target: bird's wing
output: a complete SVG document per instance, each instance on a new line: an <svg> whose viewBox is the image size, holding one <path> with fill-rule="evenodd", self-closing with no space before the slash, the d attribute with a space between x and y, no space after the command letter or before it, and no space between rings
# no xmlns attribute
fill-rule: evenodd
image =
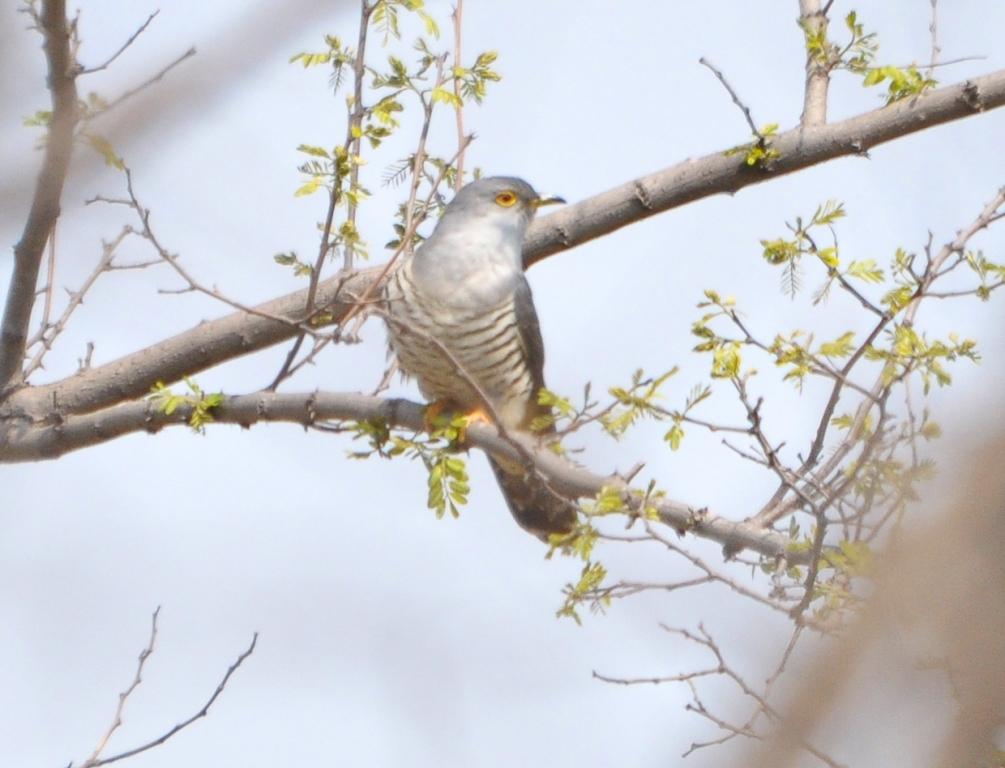
<svg viewBox="0 0 1005 768"><path fill-rule="evenodd" d="M531 417L550 413L550 409L544 406L538 406L536 393L545 386L544 377L544 344L530 286L524 275L520 275L514 294L514 311L519 337L526 363L531 374L535 393L533 406L529 410Z"/></svg>
<svg viewBox="0 0 1005 768"><path fill-rule="evenodd" d="M525 467L510 460L505 461L490 456L490 462L511 513L522 527L547 541L549 533L567 534L574 528L577 518L577 505L557 495L536 473L528 473ZM535 387L535 394L527 412L527 422L520 427L528 430L534 417L551 414L551 408L538 403L536 394L544 385L544 346L530 287L525 277L521 275L514 294L514 311L521 347ZM555 432L553 424L542 433Z"/></svg>

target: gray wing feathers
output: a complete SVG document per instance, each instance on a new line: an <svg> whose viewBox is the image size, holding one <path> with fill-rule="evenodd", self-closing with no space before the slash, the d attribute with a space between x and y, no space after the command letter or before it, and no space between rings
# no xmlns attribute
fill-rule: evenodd
<svg viewBox="0 0 1005 768"><path fill-rule="evenodd" d="M522 527L547 541L548 534L569 532L576 523L576 505L552 492L536 473L529 473L519 462L503 461L490 457L490 463L511 513ZM528 430L533 417L550 413L550 408L537 404L537 392L544 387L544 344L530 286L525 277L521 275L514 292L514 309L520 342L528 369L531 374L534 388L533 403L529 410L528 423L522 426ZM545 431L554 431L554 427Z"/></svg>
<svg viewBox="0 0 1005 768"><path fill-rule="evenodd" d="M534 388L534 401L536 405L538 391L545 386L544 377L544 344L530 286L524 275L520 275L514 294L514 309L521 345L524 352L526 364L531 374ZM533 407L536 416L547 411Z"/></svg>

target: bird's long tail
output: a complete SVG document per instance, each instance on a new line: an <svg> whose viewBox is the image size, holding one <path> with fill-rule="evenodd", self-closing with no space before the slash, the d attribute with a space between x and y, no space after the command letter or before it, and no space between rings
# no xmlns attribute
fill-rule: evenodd
<svg viewBox="0 0 1005 768"><path fill-rule="evenodd" d="M489 462L512 515L520 526L547 542L549 534L570 532L576 523L577 508L574 503L558 495L545 484L544 480L532 472L528 472L519 462L489 457Z"/></svg>

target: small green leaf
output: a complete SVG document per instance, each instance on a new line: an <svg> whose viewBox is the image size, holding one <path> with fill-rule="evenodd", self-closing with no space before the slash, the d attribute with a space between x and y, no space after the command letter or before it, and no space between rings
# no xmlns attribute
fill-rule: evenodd
<svg viewBox="0 0 1005 768"><path fill-rule="evenodd" d="M84 137L90 147L102 156L106 164L119 170L125 170L125 165L123 161L117 154L111 144L105 137L95 134L85 133Z"/></svg>
<svg viewBox="0 0 1005 768"><path fill-rule="evenodd" d="M462 105L462 101L456 94L442 87L436 87L431 91L431 96L434 103L444 103L459 109Z"/></svg>
<svg viewBox="0 0 1005 768"><path fill-rule="evenodd" d="M830 342L822 343L819 348L819 354L826 357L833 358L841 358L849 356L855 350L854 341L855 333L850 331L843 334L835 340Z"/></svg>
<svg viewBox="0 0 1005 768"><path fill-rule="evenodd" d="M329 151L319 146L303 144L300 144L297 148L298 151L309 155L323 158L330 159Z"/></svg>
<svg viewBox="0 0 1005 768"><path fill-rule="evenodd" d="M847 276L856 278L869 283L879 283L883 281L884 277L884 272L882 268L877 267L876 263L872 258L860 261L852 261L845 272Z"/></svg>
<svg viewBox="0 0 1005 768"><path fill-rule="evenodd" d="M664 439L669 445L672 451L676 451L680 448L681 442L684 437L685 433L679 423L673 425L669 431L664 435Z"/></svg>

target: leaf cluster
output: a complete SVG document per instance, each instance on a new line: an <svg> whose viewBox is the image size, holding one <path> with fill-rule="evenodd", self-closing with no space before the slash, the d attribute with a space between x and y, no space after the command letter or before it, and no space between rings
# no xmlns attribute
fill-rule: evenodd
<svg viewBox="0 0 1005 768"><path fill-rule="evenodd" d="M183 378L188 393L176 393L163 382L159 381L155 383L148 398L154 405L157 412L170 416L180 407L191 407L188 423L193 430L201 434L205 434L205 425L213 421L212 410L223 402L224 397L223 393L205 393L197 383L190 377Z"/></svg>
<svg viewBox="0 0 1005 768"><path fill-rule="evenodd" d="M887 83L886 104L921 94L937 85L937 81L928 75L922 73L915 64L904 67L874 64L880 47L875 33L867 33L855 10L846 14L844 22L850 37L843 46L835 43L828 38L828 24L813 25L799 20L804 31L806 48L811 60L828 73L838 70L844 70L862 77L865 88Z"/></svg>
<svg viewBox="0 0 1005 768"><path fill-rule="evenodd" d="M459 517L461 507L467 503L470 490L469 480L464 459L457 455L458 448L463 445L467 421L463 415L438 416L434 430L427 435L419 434L408 435L392 430L383 421L362 421L349 424L346 428L354 434L353 440L366 440L368 448L349 452L349 458L365 459L375 455L389 459L400 457L421 461L427 470L427 507L435 512L437 519L449 512L452 517Z"/></svg>
<svg viewBox="0 0 1005 768"><path fill-rule="evenodd" d="M754 134L753 141L730 148L723 153L726 157L742 155L746 165L750 167L767 168L771 162L781 156L778 150L771 146L771 138L778 134L779 124L773 123L764 126Z"/></svg>

